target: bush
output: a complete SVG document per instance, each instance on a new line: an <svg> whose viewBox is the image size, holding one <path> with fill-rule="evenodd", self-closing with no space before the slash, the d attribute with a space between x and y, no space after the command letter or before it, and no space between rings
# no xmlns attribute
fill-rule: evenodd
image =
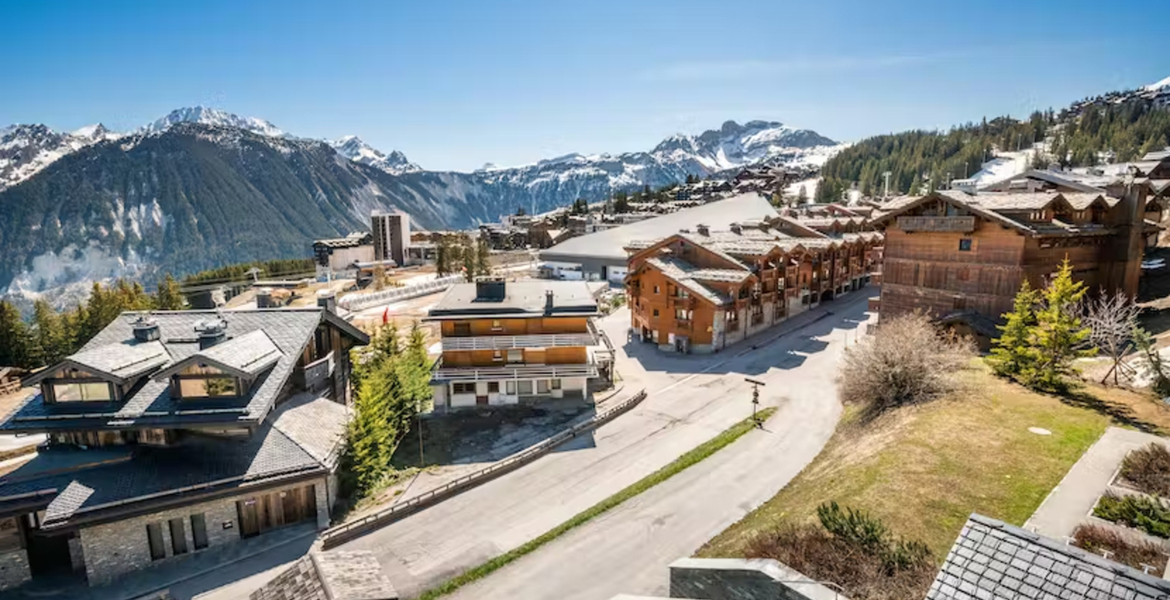
<svg viewBox="0 0 1170 600"><path fill-rule="evenodd" d="M746 552L748 558L769 558L777 560L815 580L832 582L842 587L844 595L855 600L898 600L924 597L936 574L936 568L925 545L919 542L903 541L892 536L882 522L863 512L840 508L835 503L818 508L822 526L785 524L775 531L758 535L749 542Z"/></svg>
<svg viewBox="0 0 1170 600"><path fill-rule="evenodd" d="M1110 559L1140 570L1147 564L1155 568L1150 575L1162 576L1167 560L1167 554L1159 544L1146 541L1138 542L1128 540L1118 532L1099 525L1079 525L1073 534L1074 546L1099 554L1106 551L1111 553Z"/></svg>
<svg viewBox="0 0 1170 600"><path fill-rule="evenodd" d="M937 329L923 314L906 314L882 321L876 333L847 351L842 363L840 389L844 402L862 404L871 417L895 407L928 401L953 390L956 384L955 373L965 367L975 353L975 347L969 339L946 335Z"/></svg>
<svg viewBox="0 0 1170 600"><path fill-rule="evenodd" d="M1149 445L1133 451L1123 460L1120 473L1125 482L1136 489L1146 493L1161 496L1170 496L1170 451L1162 444L1152 441Z"/></svg>
<svg viewBox="0 0 1170 600"><path fill-rule="evenodd" d="M1170 510L1158 498L1134 495L1120 496L1110 493L1101 497L1093 511L1094 516L1116 523L1139 529L1157 537L1170 538Z"/></svg>

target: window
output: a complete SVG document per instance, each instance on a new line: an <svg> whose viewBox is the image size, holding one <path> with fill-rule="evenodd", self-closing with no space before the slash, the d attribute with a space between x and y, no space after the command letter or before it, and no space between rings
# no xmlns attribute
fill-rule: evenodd
<svg viewBox="0 0 1170 600"><path fill-rule="evenodd" d="M209 547L204 513L191 515L190 518L194 549L197 550Z"/></svg>
<svg viewBox="0 0 1170 600"><path fill-rule="evenodd" d="M659 315L659 311L656 307L654 310L653 308L652 314L654 317L658 317Z"/></svg>
<svg viewBox="0 0 1170 600"><path fill-rule="evenodd" d="M503 354L502 350L493 350L493 356L492 360L498 362L503 362Z"/></svg>
<svg viewBox="0 0 1170 600"><path fill-rule="evenodd" d="M523 350L519 349L511 349L507 351L507 361L509 364L522 363L524 362Z"/></svg>
<svg viewBox="0 0 1170 600"><path fill-rule="evenodd" d="M181 518L174 518L169 520L169 529L171 537L173 551L174 555L179 555L184 554L188 551L185 534L184 520Z"/></svg>
<svg viewBox="0 0 1170 600"><path fill-rule="evenodd" d="M499 382L495 381L491 381L493 382L488 382L488 393L499 393Z"/></svg>
<svg viewBox="0 0 1170 600"><path fill-rule="evenodd" d="M508 395L517 395L517 382L514 380L510 380L505 382L505 390Z"/></svg>
<svg viewBox="0 0 1170 600"><path fill-rule="evenodd" d="M167 431L162 429L145 429L137 432L137 440L139 444L158 445L166 445L168 441Z"/></svg>
<svg viewBox="0 0 1170 600"><path fill-rule="evenodd" d="M474 394L476 386L474 382L460 382L452 384L452 394Z"/></svg>
<svg viewBox="0 0 1170 600"><path fill-rule="evenodd" d="M964 252L972 250L972 244L973 240L968 238L964 238L959 240L959 245L958 247L959 251L964 251Z"/></svg>
<svg viewBox="0 0 1170 600"><path fill-rule="evenodd" d="M531 380L521 380L517 381L518 393L520 395L532 395L533 391L533 384Z"/></svg>
<svg viewBox="0 0 1170 600"><path fill-rule="evenodd" d="M550 379L550 388L553 390L558 390L562 389L562 384L561 379Z"/></svg>
<svg viewBox="0 0 1170 600"><path fill-rule="evenodd" d="M179 376L175 377L178 395L183 398L207 398L230 397L238 396L240 392L239 380L233 377L215 376Z"/></svg>
<svg viewBox="0 0 1170 600"><path fill-rule="evenodd" d="M660 292L660 287L657 285L655 285L653 289L653 293L655 294L659 294Z"/></svg>
<svg viewBox="0 0 1170 600"><path fill-rule="evenodd" d="M684 299L689 297L689 295L688 291L683 289L679 289L678 292L678 297Z"/></svg>
<svg viewBox="0 0 1170 600"><path fill-rule="evenodd" d="M52 384L54 400L58 402L70 402L109 401L113 399L111 387L109 383L104 382L66 383L61 382Z"/></svg>
<svg viewBox="0 0 1170 600"><path fill-rule="evenodd" d="M688 314L686 309L676 309L675 314L675 318L679 320L688 320Z"/></svg>
<svg viewBox="0 0 1170 600"><path fill-rule="evenodd" d="M491 325L491 327L493 331L497 331L502 330L502 325L500 320L492 320Z"/></svg>
<svg viewBox="0 0 1170 600"><path fill-rule="evenodd" d="M159 523L149 523L147 527L148 542L150 555L152 561L156 560L160 560L166 557L165 548L163 544L162 531Z"/></svg>
<svg viewBox="0 0 1170 600"><path fill-rule="evenodd" d="M456 322L453 327L455 336L471 336L471 326L469 322Z"/></svg>
<svg viewBox="0 0 1170 600"><path fill-rule="evenodd" d="M538 394L548 394L550 389L548 380L541 379L536 381L537 385L536 388Z"/></svg>

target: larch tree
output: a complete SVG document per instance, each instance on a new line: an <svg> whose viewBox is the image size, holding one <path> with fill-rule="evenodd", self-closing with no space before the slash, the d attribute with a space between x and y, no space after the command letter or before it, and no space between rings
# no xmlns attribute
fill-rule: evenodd
<svg viewBox="0 0 1170 600"><path fill-rule="evenodd" d="M1084 321L1090 330L1090 340L1103 353L1111 359L1111 367L1101 380L1103 384L1112 376L1114 385L1119 384L1119 375L1123 368L1122 363L1123 356L1134 346L1134 335L1139 326L1138 319L1141 308L1122 292L1109 295L1103 295L1089 304Z"/></svg>
<svg viewBox="0 0 1170 600"><path fill-rule="evenodd" d="M0 301L0 366L30 367L29 360L29 338L27 326L24 322L18 309L8 301Z"/></svg>
<svg viewBox="0 0 1170 600"><path fill-rule="evenodd" d="M183 310L185 302L178 283L171 274L167 273L162 281L158 284L158 288L154 300L154 307L160 310Z"/></svg>

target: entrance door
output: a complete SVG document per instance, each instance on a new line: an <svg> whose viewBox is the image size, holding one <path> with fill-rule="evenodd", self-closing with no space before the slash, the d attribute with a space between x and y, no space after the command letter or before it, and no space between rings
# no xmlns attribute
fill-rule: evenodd
<svg viewBox="0 0 1170 600"><path fill-rule="evenodd" d="M39 530L30 530L27 541L27 551L30 571L34 577L57 577L72 574L72 564L69 549L69 540L74 534L43 535Z"/></svg>

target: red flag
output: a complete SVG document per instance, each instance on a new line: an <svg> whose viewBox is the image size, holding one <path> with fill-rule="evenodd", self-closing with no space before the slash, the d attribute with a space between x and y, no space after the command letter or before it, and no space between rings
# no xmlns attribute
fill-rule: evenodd
<svg viewBox="0 0 1170 600"><path fill-rule="evenodd" d="M382 316L382 324L385 325L388 323L388 307L386 307Z"/></svg>

